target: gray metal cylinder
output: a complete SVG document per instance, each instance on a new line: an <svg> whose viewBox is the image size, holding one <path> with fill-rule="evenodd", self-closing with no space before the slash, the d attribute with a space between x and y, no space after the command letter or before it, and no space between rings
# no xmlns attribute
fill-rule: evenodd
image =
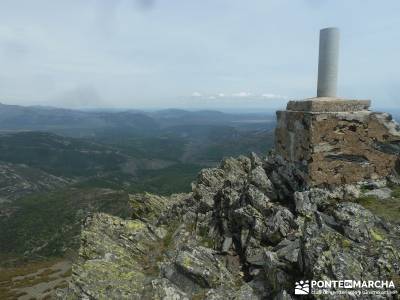
<svg viewBox="0 0 400 300"><path fill-rule="evenodd" d="M340 34L338 28L325 28L320 30L319 51L318 78L317 97L336 97L337 95L338 65L339 49L339 40Z"/></svg>

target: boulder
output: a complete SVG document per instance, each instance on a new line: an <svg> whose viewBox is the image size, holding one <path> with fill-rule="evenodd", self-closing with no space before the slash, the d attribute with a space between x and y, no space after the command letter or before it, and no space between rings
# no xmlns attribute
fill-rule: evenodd
<svg viewBox="0 0 400 300"><path fill-rule="evenodd" d="M145 289L143 296L144 299L163 300L188 300L190 299L188 295L179 289L176 285L172 284L169 280L164 278L160 279L156 279L151 282Z"/></svg>
<svg viewBox="0 0 400 300"><path fill-rule="evenodd" d="M376 198L382 200L390 199L391 197L392 191L390 188L384 187L382 188L376 189L369 191L364 194L366 196L371 196Z"/></svg>
<svg viewBox="0 0 400 300"><path fill-rule="evenodd" d="M186 247L179 251L177 256L174 261L174 263L178 271L198 285L204 288L215 288L222 284L230 284L234 281L234 277L226 268L218 257L216 252L204 247L198 246L199 247L190 248Z"/></svg>
<svg viewBox="0 0 400 300"><path fill-rule="evenodd" d="M266 229L263 235L266 240L272 244L276 244L282 240L283 238L287 237L290 232L296 228L296 223L295 223L293 214L285 207L280 206L276 208L275 207L275 211L271 217L267 219L266 225Z"/></svg>

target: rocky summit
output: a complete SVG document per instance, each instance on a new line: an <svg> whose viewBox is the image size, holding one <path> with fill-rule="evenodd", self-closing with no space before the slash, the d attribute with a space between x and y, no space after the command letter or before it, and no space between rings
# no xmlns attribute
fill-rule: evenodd
<svg viewBox="0 0 400 300"><path fill-rule="evenodd" d="M203 169L192 186L192 193L164 197L148 194L131 196L129 201L134 213L129 220L101 213L92 215L86 219L83 229L78 261L73 265L72 280L68 289L58 291L58 297L64 299L270 299L280 300L296 299L294 295L295 282L303 279L324 280L389 280L394 282L397 289L400 285L400 224L397 220L383 218L358 203L365 193L379 195L382 190L389 194L398 182L398 176L390 176L390 180L370 181L330 188L307 188L300 171L277 155L271 154L263 159L251 153L250 157L243 156L225 159L218 168ZM361 295L357 296L344 296L340 299L396 299L386 295ZM338 299L335 295L308 295L320 299ZM389 201L378 198L374 196L374 201Z"/></svg>

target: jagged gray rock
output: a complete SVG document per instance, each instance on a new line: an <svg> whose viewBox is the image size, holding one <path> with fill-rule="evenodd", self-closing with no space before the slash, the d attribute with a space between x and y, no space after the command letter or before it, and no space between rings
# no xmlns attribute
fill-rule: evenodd
<svg viewBox="0 0 400 300"><path fill-rule="evenodd" d="M130 221L98 213L87 220L81 238L80 258L73 266L73 279L65 297L71 299L93 298L98 299L263 299L292 300L294 284L300 277L325 280L354 279L396 279L400 271L399 261L400 224L389 223L353 201L361 192L361 185L341 186L331 190L319 188L306 189L302 182L302 172L285 163L273 154L265 160L251 153L250 158L242 156L237 159L230 158L223 161L219 168L202 170L193 186L193 193L161 197L149 194L131 196L130 201L134 212ZM326 295L318 298L325 299L335 299ZM353 299L376 299L368 296Z"/></svg>
<svg viewBox="0 0 400 300"><path fill-rule="evenodd" d="M164 278L160 279L156 279L151 282L145 289L143 295L143 299L166 300L189 300L188 295L180 290L173 284L168 280Z"/></svg>
<svg viewBox="0 0 400 300"><path fill-rule="evenodd" d="M294 230L296 227L293 214L285 207L277 206L272 216L268 219L267 224L267 228L265 234L266 240L272 244L276 244L284 238L287 237L291 230Z"/></svg>
<svg viewBox="0 0 400 300"><path fill-rule="evenodd" d="M386 187L381 188L375 189L374 189L365 193L366 196L372 196L382 200L385 200L391 198L392 190Z"/></svg>

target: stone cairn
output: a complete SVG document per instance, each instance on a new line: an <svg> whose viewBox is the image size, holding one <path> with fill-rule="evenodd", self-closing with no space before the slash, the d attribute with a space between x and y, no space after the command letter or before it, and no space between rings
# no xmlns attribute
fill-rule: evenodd
<svg viewBox="0 0 400 300"><path fill-rule="evenodd" d="M275 150L284 160L294 164L304 172L307 186L330 186L382 179L400 170L400 162L398 154L400 146L400 136L399 125L393 121L390 114L369 111L371 100L363 100L343 99L336 96L339 44L339 30L335 28L324 28L320 32L317 97L300 101L289 101L285 111L277 111L277 126L275 134Z"/></svg>

